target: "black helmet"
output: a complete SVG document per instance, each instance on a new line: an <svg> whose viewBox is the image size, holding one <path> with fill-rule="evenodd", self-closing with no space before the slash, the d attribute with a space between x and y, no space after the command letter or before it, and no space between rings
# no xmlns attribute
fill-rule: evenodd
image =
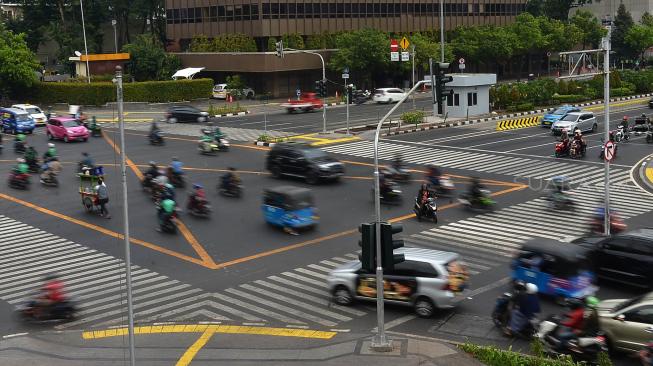
<svg viewBox="0 0 653 366"><path fill-rule="evenodd" d="M570 308L571 310L575 310L584 307L584 302L582 299L574 298L568 298L566 301L566 306Z"/></svg>
<svg viewBox="0 0 653 366"><path fill-rule="evenodd" d="M514 282L514 290L517 292L522 292L526 291L526 284L525 282L521 280L518 280Z"/></svg>

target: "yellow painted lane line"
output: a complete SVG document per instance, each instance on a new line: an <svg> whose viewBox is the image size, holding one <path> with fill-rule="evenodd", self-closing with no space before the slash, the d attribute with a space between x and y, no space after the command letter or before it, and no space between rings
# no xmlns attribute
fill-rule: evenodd
<svg viewBox="0 0 653 366"><path fill-rule="evenodd" d="M643 99L637 99L624 102L614 103L610 103L610 107L616 107L630 105L639 104L647 101L649 99L645 98L641 98ZM600 104L595 106L585 108L585 109L590 111L595 110L601 110L605 108L604 104Z"/></svg>
<svg viewBox="0 0 653 366"><path fill-rule="evenodd" d="M215 332L210 329L207 329L194 344L189 347L178 361L175 366L188 366L192 361L197 354L206 344L211 338Z"/></svg>
<svg viewBox="0 0 653 366"><path fill-rule="evenodd" d="M182 324L180 325L144 326L138 326L134 328L134 334L168 334L191 333L205 333L209 331L213 333L235 334L264 335L319 339L332 339L338 332L303 329L282 328L249 326L224 325L202 324ZM128 334L128 330L126 327L103 330L86 331L82 333L82 338L88 340L123 336Z"/></svg>
<svg viewBox="0 0 653 366"><path fill-rule="evenodd" d="M648 180L652 183L653 183L653 167L647 167L645 171L646 176Z"/></svg>
<svg viewBox="0 0 653 366"><path fill-rule="evenodd" d="M139 180L143 180L144 176L142 173L129 157L125 155L126 164L134 173L139 179ZM108 135L107 133L103 133L102 135L105 140L112 147L116 153L116 154L120 154L120 149Z"/></svg>
<svg viewBox="0 0 653 366"><path fill-rule="evenodd" d="M323 139L323 141L315 142L316 143L311 143L311 146L322 146L332 144L342 143L351 141L360 140L360 137L356 136L351 136L353 137L347 137L335 139Z"/></svg>
<svg viewBox="0 0 653 366"><path fill-rule="evenodd" d="M34 204L5 194L0 193L0 198L28 207L48 215L94 230L106 235L119 239L123 239L125 237L121 234L87 222L56 212ZM148 242L130 237L130 242L135 244L140 245L173 257L209 268L204 261L197 258L191 257Z"/></svg>

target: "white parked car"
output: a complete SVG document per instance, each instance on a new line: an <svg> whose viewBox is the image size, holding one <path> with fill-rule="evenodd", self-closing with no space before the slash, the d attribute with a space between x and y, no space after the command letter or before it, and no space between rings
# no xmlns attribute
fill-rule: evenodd
<svg viewBox="0 0 653 366"><path fill-rule="evenodd" d="M227 84L223 83L221 84L217 84L214 86L212 96L216 99L226 99L230 92L227 88ZM249 87L245 87L242 91L242 96L248 99L254 99L255 93L253 89Z"/></svg>
<svg viewBox="0 0 653 366"><path fill-rule="evenodd" d="M42 110L37 106L29 104L16 104L11 106L11 108L15 108L26 112L34 119L36 126L40 125L44 126L46 123L46 117Z"/></svg>
<svg viewBox="0 0 653 366"><path fill-rule="evenodd" d="M396 88L380 88L375 90L373 96L372 100L377 103L390 103L397 102L403 98L406 94L402 89Z"/></svg>

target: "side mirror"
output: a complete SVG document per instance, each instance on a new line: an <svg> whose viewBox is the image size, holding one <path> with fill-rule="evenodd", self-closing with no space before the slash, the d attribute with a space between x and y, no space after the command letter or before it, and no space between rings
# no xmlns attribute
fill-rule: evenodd
<svg viewBox="0 0 653 366"><path fill-rule="evenodd" d="M620 322L624 322L626 318L624 314L620 314L616 316L613 319L620 321Z"/></svg>

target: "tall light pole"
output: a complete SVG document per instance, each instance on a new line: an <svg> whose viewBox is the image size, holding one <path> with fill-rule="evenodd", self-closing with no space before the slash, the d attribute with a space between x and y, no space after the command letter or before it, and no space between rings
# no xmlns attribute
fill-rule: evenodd
<svg viewBox="0 0 653 366"><path fill-rule="evenodd" d="M117 21L114 19L111 21L112 27L113 25L114 37L115 53L118 53L117 33Z"/></svg>
<svg viewBox="0 0 653 366"><path fill-rule="evenodd" d="M83 0L80 0L80 5L82 22L83 32L83 36L85 51L86 62L86 66L87 80L89 84L91 80L90 77L90 71L88 55L87 40L86 38L85 25L83 7Z"/></svg>
<svg viewBox="0 0 653 366"><path fill-rule="evenodd" d="M603 40L604 58L604 103L605 133L604 138L606 145L609 140L610 105L610 87L609 83L610 79L609 68L610 53L611 47L610 40L611 34L612 22L610 18L609 18L604 21L607 29L607 34ZM604 214L604 233L607 237L610 233L611 226L610 221L610 162L607 158L604 147L604 168L605 172L604 183L604 197L605 201Z"/></svg>
<svg viewBox="0 0 653 366"><path fill-rule="evenodd" d="M439 3L440 12L439 10L440 28L440 33L441 53L441 62L444 63L445 61L445 55L444 34L444 0L440 0Z"/></svg>
<svg viewBox="0 0 653 366"><path fill-rule="evenodd" d="M127 294L128 324L128 328L130 357L130 365L135 366L135 350L133 306L132 291L130 241L129 227L128 208L127 183L126 176L126 157L124 131L123 106L123 84L122 67L116 65L116 74L115 81L117 88L117 97L120 139L120 147L121 163L120 161L123 198L124 241L125 249L126 290Z"/></svg>

